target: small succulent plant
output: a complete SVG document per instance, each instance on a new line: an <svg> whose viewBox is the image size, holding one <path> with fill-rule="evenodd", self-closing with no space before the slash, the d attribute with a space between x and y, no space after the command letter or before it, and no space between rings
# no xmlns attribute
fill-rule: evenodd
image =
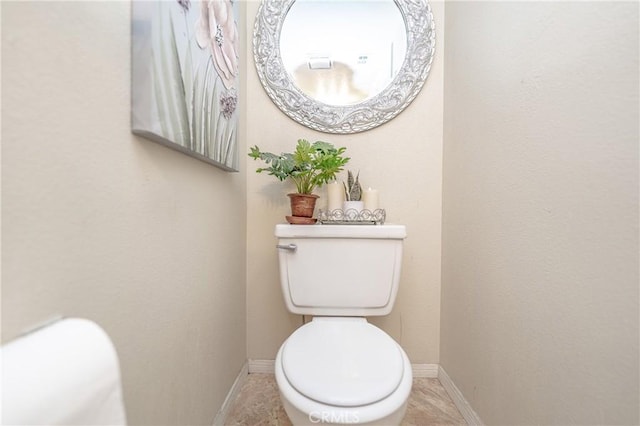
<svg viewBox="0 0 640 426"><path fill-rule="evenodd" d="M352 172L348 170L348 176L347 183L343 183L345 189L346 201L360 201L362 194L362 190L361 186L359 182L359 172L354 179Z"/></svg>

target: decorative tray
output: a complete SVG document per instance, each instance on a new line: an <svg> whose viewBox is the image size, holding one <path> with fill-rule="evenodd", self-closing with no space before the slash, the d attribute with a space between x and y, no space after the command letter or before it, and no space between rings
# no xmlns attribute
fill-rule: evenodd
<svg viewBox="0 0 640 426"><path fill-rule="evenodd" d="M361 210L349 209L345 211L341 209L337 209L331 211L319 210L318 215L318 223L321 224L348 225L369 225L374 224L379 225L384 224L386 217L386 213L384 209L369 210L365 209Z"/></svg>

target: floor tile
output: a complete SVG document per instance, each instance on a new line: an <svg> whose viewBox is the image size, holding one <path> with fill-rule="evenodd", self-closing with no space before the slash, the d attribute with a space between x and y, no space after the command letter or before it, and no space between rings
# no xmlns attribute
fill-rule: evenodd
<svg viewBox="0 0 640 426"><path fill-rule="evenodd" d="M241 389L227 416L227 426L292 426L281 403L275 379L272 374L250 374ZM406 414L401 426L425 426L430 425L453 426L467 425L464 420L438 379L434 378L414 378L412 390L409 400Z"/></svg>

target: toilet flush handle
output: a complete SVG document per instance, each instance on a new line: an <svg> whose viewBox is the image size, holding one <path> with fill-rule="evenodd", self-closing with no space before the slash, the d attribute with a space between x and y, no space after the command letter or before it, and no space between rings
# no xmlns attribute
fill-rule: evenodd
<svg viewBox="0 0 640 426"><path fill-rule="evenodd" d="M297 245L292 243L286 245L280 244L276 245L276 248L281 249L282 249L294 252L297 250Z"/></svg>

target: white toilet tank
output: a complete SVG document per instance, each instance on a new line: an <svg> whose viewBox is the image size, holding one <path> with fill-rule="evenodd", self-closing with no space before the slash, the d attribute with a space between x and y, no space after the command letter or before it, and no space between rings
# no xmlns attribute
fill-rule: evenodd
<svg viewBox="0 0 640 426"><path fill-rule="evenodd" d="M406 236L405 225L300 225L278 224L275 229L278 245L281 285L288 310L297 314L332 316L379 316L389 314L393 307L399 285L401 266L403 241Z"/></svg>

